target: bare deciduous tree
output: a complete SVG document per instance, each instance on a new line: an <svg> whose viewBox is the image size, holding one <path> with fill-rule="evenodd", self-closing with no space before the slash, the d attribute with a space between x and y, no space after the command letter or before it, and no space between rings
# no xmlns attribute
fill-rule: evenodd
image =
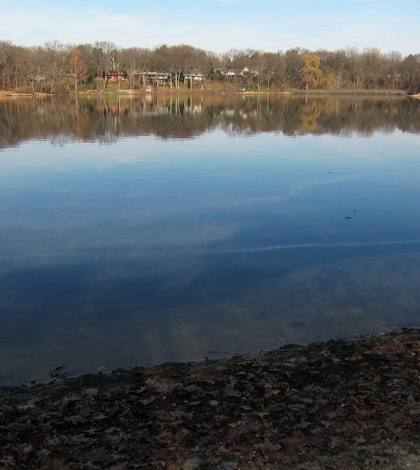
<svg viewBox="0 0 420 470"><path fill-rule="evenodd" d="M83 81L85 81L88 75L87 71L87 67L82 58L82 54L78 48L75 47L70 50L70 75L74 81L74 85L75 93L79 92L78 91L78 84Z"/></svg>

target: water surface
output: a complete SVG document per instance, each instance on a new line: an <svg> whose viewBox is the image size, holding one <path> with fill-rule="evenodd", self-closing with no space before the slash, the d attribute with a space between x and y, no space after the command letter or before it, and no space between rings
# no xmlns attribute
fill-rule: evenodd
<svg viewBox="0 0 420 470"><path fill-rule="evenodd" d="M420 298L420 179L420 103L412 99L227 97L168 97L8 100L0 104L0 383L6 384L48 379L48 371L63 363L70 374L112 368L209 357L275 348L285 343L303 343L403 326L418 326Z"/></svg>

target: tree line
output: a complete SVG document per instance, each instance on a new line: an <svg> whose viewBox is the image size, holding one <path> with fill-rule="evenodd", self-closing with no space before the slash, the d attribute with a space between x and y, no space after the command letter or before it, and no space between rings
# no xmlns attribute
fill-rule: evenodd
<svg viewBox="0 0 420 470"><path fill-rule="evenodd" d="M58 41L48 42L41 46L25 47L15 45L9 41L0 41L0 90L30 90L34 92L57 93L76 92L80 90L106 90L111 80L117 89L142 89L146 86L156 89L187 89L216 87L230 89L263 91L367 89L400 90L410 93L420 93L420 54L411 54L405 57L395 51L385 54L375 47L359 51L356 47L333 51L323 50L311 51L299 48L276 52L267 52L249 49L233 49L223 54L218 54L186 45L167 46L163 45L153 49L136 47L122 48L109 41L75 45L63 44Z"/></svg>

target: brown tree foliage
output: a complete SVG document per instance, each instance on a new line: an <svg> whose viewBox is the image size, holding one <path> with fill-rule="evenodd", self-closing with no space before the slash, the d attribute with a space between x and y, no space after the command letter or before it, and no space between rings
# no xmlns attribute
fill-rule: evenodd
<svg viewBox="0 0 420 470"><path fill-rule="evenodd" d="M67 45L54 41L29 48L14 45L9 41L0 41L0 87L4 90L26 88L38 92L57 93L80 90L81 85L88 89L105 90L110 79L116 79L118 88L141 89L147 84L157 89L180 89L204 88L204 83L209 80L231 85L243 90L276 91L319 89L323 90L362 89L401 90L413 93L420 93L420 54L410 54L406 58L396 51L384 54L374 47L360 51L354 47L335 51L319 50L314 52L300 48L296 48L283 52L272 52L249 49L232 49L220 55L184 44L171 46L163 45L153 50L138 47L120 48L108 40L91 44Z"/></svg>

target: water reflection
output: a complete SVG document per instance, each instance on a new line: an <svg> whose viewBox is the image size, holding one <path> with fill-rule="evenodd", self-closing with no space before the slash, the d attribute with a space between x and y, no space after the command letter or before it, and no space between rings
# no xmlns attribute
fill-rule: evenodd
<svg viewBox="0 0 420 470"><path fill-rule="evenodd" d="M155 97L148 99L52 99L9 101L1 103L0 214L0 383L47 379L48 370L66 362L70 373L173 360L185 360L278 347L280 335L288 343L312 341L384 329L389 326L418 326L420 263L419 171L419 103L408 99L227 97Z"/></svg>
<svg viewBox="0 0 420 470"><path fill-rule="evenodd" d="M308 134L329 134L348 136L355 132L360 135L371 136L375 131L392 132L397 129L416 133L420 132L420 101L408 98L389 98L385 99L356 97L323 97L307 98L291 96L282 97L262 96L217 96L183 95L179 96L152 95L139 97L121 97L117 96L99 97L47 97L28 100L6 100L0 103L0 148L18 145L27 139L44 139L60 145L78 140L112 144L120 137L153 135L163 139L196 137L217 128L222 129L230 135L249 135L268 132L277 132L292 136Z"/></svg>

